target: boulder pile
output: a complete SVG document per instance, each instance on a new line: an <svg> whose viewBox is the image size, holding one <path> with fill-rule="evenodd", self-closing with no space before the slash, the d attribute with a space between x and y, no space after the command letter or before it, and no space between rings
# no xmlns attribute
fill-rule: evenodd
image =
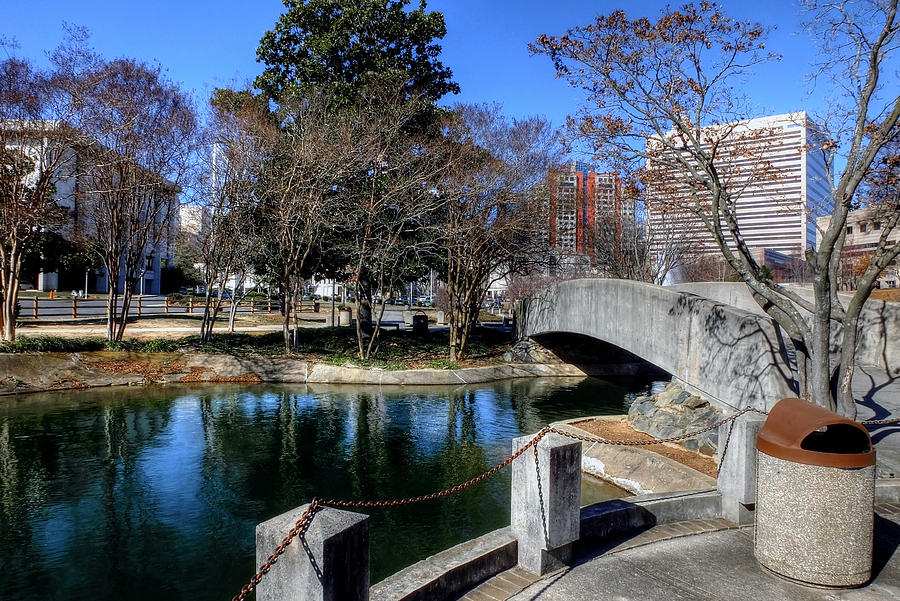
<svg viewBox="0 0 900 601"><path fill-rule="evenodd" d="M705 428L721 420L725 415L706 401L684 390L678 385L670 382L663 391L654 395L642 396L636 398L630 408L628 418L631 427L659 439L669 438ZM715 454L718 446L718 429L713 429L678 443L687 449L711 456Z"/></svg>

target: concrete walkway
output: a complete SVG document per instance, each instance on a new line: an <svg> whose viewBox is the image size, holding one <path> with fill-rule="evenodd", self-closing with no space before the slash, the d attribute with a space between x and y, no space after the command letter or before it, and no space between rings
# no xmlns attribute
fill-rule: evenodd
<svg viewBox="0 0 900 601"><path fill-rule="evenodd" d="M857 400L858 410L857 420L863 421L900 418L900 373L891 374L879 368L860 366L855 371L852 387L854 396ZM877 465L876 475L880 478L900 477L900 423L867 426L876 449Z"/></svg>
<svg viewBox="0 0 900 601"><path fill-rule="evenodd" d="M753 554L753 527L738 528L723 520L697 520L659 526L603 549L579 549L574 567L538 581L518 568L497 576L462 597L462 601L566 601L579 600L656 601L705 600L714 601L877 601L900 600L900 555L896 551L900 543L900 503L876 505L874 565L872 582L862 589L828 590L799 585L777 577L759 566Z"/></svg>

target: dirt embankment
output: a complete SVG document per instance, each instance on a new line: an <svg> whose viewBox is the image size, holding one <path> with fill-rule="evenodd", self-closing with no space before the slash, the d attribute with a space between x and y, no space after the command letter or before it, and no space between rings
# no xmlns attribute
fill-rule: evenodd
<svg viewBox="0 0 900 601"><path fill-rule="evenodd" d="M591 419L575 422L575 426L590 433L608 440L617 440L632 442L647 442L655 440L650 435L634 430L624 418L620 420L602 419ZM677 445L653 444L639 447L667 457L713 478L717 478L717 467L713 458L685 449Z"/></svg>

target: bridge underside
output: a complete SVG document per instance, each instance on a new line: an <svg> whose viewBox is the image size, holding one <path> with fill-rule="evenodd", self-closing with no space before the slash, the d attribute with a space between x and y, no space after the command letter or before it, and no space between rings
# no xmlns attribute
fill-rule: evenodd
<svg viewBox="0 0 900 601"><path fill-rule="evenodd" d="M608 342L587 335L565 332L550 332L532 336L532 340L567 364L576 366L587 374L595 376L645 376L660 379L669 379L672 375L659 367L628 351Z"/></svg>

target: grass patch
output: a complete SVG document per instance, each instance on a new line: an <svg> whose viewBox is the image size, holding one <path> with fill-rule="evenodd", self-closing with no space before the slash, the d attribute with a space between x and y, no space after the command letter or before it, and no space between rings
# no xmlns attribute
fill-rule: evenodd
<svg viewBox="0 0 900 601"><path fill-rule="evenodd" d="M438 359L431 362L426 366L431 369L452 370L457 370L461 367L455 362L449 360L449 359L444 358L442 359Z"/></svg>
<svg viewBox="0 0 900 601"><path fill-rule="evenodd" d="M372 359L362 360L355 357L351 357L344 355L333 355L326 360L329 364L348 367L371 368L383 369L389 371L406 370L408 366L404 363L399 361L386 361L378 359Z"/></svg>
<svg viewBox="0 0 900 601"><path fill-rule="evenodd" d="M55 336L37 336L33 337L20 337L14 342L0 343L0 352L9 353L44 352L71 352L107 350L107 341L102 338L92 338L88 337L76 338L66 338Z"/></svg>

